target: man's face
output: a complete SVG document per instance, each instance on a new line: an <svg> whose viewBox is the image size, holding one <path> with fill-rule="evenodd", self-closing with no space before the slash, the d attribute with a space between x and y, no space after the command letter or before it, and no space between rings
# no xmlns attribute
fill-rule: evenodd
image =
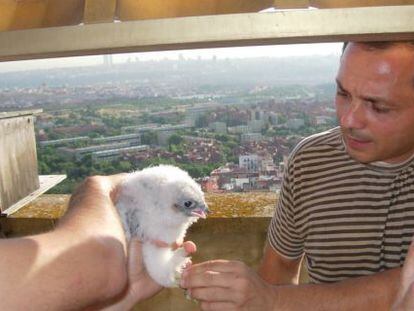
<svg viewBox="0 0 414 311"><path fill-rule="evenodd" d="M384 50L368 50L365 46L355 43L350 43L343 54L337 77L337 92L335 102L338 120L340 124L345 145L349 155L358 161L365 163L376 161L384 161L390 163L399 163L409 158L414 152L414 47L408 47L404 45L397 45Z"/></svg>

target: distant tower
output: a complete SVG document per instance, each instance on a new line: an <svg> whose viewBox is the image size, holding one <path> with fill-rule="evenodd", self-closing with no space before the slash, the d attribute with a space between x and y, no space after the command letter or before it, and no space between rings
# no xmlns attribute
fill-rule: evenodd
<svg viewBox="0 0 414 311"><path fill-rule="evenodd" d="M113 63L112 56L113 55L103 55L103 62L105 66L110 67L111 67Z"/></svg>

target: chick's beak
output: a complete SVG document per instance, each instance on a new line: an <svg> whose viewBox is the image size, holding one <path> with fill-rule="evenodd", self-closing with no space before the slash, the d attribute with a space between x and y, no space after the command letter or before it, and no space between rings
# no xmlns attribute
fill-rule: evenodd
<svg viewBox="0 0 414 311"><path fill-rule="evenodd" d="M209 210L207 206L202 206L198 207L191 212L191 215L195 217L200 217L198 218L206 219L207 215L209 212Z"/></svg>

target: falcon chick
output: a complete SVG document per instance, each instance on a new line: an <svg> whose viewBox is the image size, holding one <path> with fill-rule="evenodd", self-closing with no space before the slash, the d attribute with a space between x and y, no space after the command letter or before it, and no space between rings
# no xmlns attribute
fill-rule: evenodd
<svg viewBox="0 0 414 311"><path fill-rule="evenodd" d="M182 273L183 269L190 261L183 248L173 249L174 245L182 243L189 226L200 218L206 218L208 210L201 187L184 171L176 167L168 165L155 166L128 174L120 188L119 197L116 206L120 216L128 242L131 237L138 237L143 243L143 258L144 264L149 274L156 282L165 287L178 287L177 277Z"/></svg>

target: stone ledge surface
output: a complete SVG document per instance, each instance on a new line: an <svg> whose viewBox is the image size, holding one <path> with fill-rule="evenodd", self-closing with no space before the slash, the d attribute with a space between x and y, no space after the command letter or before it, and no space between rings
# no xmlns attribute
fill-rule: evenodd
<svg viewBox="0 0 414 311"><path fill-rule="evenodd" d="M270 192L255 192L233 193L206 193L206 200L211 211L209 217L214 218L227 218L250 217L272 217L277 198L277 194ZM65 213L70 196L67 194L46 194L41 196L29 204L10 216L10 218L27 218L50 219L59 219Z"/></svg>

